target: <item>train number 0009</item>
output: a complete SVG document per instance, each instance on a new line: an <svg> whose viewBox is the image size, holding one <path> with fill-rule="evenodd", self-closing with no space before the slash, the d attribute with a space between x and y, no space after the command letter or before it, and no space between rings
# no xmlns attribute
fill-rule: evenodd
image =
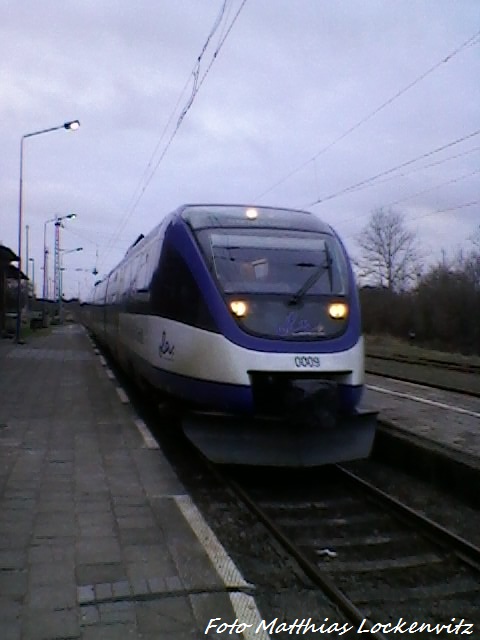
<svg viewBox="0 0 480 640"><path fill-rule="evenodd" d="M316 368L320 367L320 358L317 356L296 356L294 361L297 368Z"/></svg>

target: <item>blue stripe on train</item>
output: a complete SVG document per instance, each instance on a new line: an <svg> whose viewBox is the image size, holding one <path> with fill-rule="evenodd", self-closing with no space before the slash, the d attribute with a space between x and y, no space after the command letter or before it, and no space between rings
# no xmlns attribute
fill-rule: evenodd
<svg viewBox="0 0 480 640"><path fill-rule="evenodd" d="M185 222L180 219L175 219L168 227L165 237L165 242L171 242L183 256L187 262L205 298L211 313L217 324L220 333L233 343L255 351L268 352L301 353L333 353L348 350L357 344L361 332L360 311L356 287L349 262L348 261L350 294L349 298L350 310L350 319L346 332L338 337L324 340L303 342L290 342L286 340L274 340L254 336L242 331L228 310L205 264L205 260L202 254Z"/></svg>
<svg viewBox="0 0 480 640"><path fill-rule="evenodd" d="M202 405L209 409L231 413L242 413L250 414L254 412L253 396L251 386L230 384L213 381L202 380L176 373L170 372L154 366L137 356L135 359L138 367L153 386L164 392L183 399L187 402ZM356 386L339 384L338 387L341 410L346 413L352 413L359 404L363 391L363 385Z"/></svg>
<svg viewBox="0 0 480 640"><path fill-rule="evenodd" d="M201 380L173 373L157 368L152 368L152 375L155 386L165 389L170 394L181 397L190 402L199 404L214 410L235 413L253 413L253 399L250 386L237 385Z"/></svg>

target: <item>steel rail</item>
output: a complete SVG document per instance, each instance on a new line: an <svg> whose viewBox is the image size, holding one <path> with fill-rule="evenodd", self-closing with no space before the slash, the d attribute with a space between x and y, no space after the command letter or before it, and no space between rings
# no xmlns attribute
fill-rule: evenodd
<svg viewBox="0 0 480 640"><path fill-rule="evenodd" d="M336 471L355 487L365 493L376 502L388 507L403 522L420 530L430 541L444 549L453 552L462 561L474 569L480 572L480 548L471 543L467 540L412 508L340 465L336 465Z"/></svg>
<svg viewBox="0 0 480 640"><path fill-rule="evenodd" d="M221 481L230 486L235 495L240 498L249 509L264 525L289 554L293 557L304 572L314 584L320 587L321 589L357 627L365 620L363 628L371 629L373 625L368 619L341 590L336 587L333 582L316 567L288 538L262 510L248 494L236 481L222 476L217 469L213 469ZM379 632L370 632L369 637L378 640L387 640L386 636Z"/></svg>

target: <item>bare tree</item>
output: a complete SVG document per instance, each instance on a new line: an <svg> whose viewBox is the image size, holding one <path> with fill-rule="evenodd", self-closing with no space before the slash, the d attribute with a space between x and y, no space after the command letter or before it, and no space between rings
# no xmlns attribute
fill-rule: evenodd
<svg viewBox="0 0 480 640"><path fill-rule="evenodd" d="M370 220L358 236L357 241L361 249L361 258L355 261L361 279L372 284L397 292L407 289L409 285L417 280L421 271L421 266L418 245L416 235L405 227L402 217L396 212L380 208L372 212Z"/></svg>

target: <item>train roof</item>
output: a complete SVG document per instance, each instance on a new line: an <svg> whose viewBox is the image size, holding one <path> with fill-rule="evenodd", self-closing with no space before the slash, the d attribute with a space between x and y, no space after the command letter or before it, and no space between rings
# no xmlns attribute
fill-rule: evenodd
<svg viewBox="0 0 480 640"><path fill-rule="evenodd" d="M243 205L224 205L215 204L211 205L185 205L180 212L181 216L194 231L209 228L236 228L240 227L251 228L272 228L331 233L331 228L310 212L292 209Z"/></svg>

